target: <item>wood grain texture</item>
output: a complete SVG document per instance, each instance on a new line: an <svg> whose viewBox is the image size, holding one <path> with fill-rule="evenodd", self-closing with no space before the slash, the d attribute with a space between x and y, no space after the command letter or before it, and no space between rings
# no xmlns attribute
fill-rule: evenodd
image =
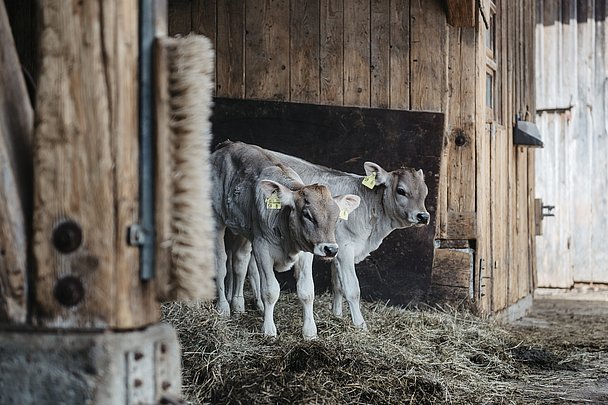
<svg viewBox="0 0 608 405"><path fill-rule="evenodd" d="M351 106L370 106L370 65L371 61L370 48L370 0L353 0L344 3L344 105Z"/></svg>
<svg viewBox="0 0 608 405"><path fill-rule="evenodd" d="M390 20L390 0L371 0L371 32L370 39L371 43L370 84L370 107L388 108L390 104L390 89L391 85L390 64L391 43L390 38L390 32L391 24L386 22Z"/></svg>
<svg viewBox="0 0 608 405"><path fill-rule="evenodd" d="M169 35L173 36L178 35L188 35L192 30L192 10L193 4L191 0L168 0L168 22L169 20L168 29Z"/></svg>
<svg viewBox="0 0 608 405"><path fill-rule="evenodd" d="M320 5L318 0L302 0L290 3L290 19L291 23L290 34L290 56L289 60L290 78L290 100L296 102L303 102L318 103L320 98L320 43L319 39L320 31Z"/></svg>
<svg viewBox="0 0 608 405"><path fill-rule="evenodd" d="M4 4L0 3L0 169L2 175L0 179L0 255L0 323L25 323L27 314L27 270L28 230L31 219L31 205L32 161L31 142L33 130L33 113Z"/></svg>
<svg viewBox="0 0 608 405"><path fill-rule="evenodd" d="M389 8L390 20L390 35L389 39L390 45L390 62L389 70L390 74L389 103L392 109L410 109L410 87L411 83L410 70L410 0L391 0Z"/></svg>
<svg viewBox="0 0 608 405"><path fill-rule="evenodd" d="M468 290L471 282L472 269L473 263L473 251L470 249L437 249L434 256L432 282L434 284L445 286L465 288Z"/></svg>
<svg viewBox="0 0 608 405"><path fill-rule="evenodd" d="M41 76L36 109L35 170L34 254L38 271L35 278L37 322L48 326L71 327L104 327L131 328L158 321L158 313L152 286L139 283L139 250L127 245L126 235L128 226L138 221L137 57L138 18L136 1L106 1L100 9L98 2L74 2L71 7L60 7L55 0L42 1ZM66 220L74 221L82 231L82 243L71 253L60 253L52 243L54 230ZM58 301L75 303L70 308ZM79 284L82 288L80 299Z"/></svg>
<svg viewBox="0 0 608 405"><path fill-rule="evenodd" d="M320 102L324 104L335 105L343 105L344 101L344 55L343 50L344 28L344 4L342 0L320 0Z"/></svg>
<svg viewBox="0 0 608 405"><path fill-rule="evenodd" d="M198 34L203 35L210 39L217 54L217 33L218 29L217 24L217 0L193 0L191 10L191 20L192 32ZM216 57L214 73L214 83L217 83L217 59ZM224 1L220 1L220 3L225 3ZM242 27L240 30L242 36ZM217 90L213 93L216 94Z"/></svg>
<svg viewBox="0 0 608 405"><path fill-rule="evenodd" d="M455 27L475 27L477 14L477 2L474 0L446 0L447 14L447 23Z"/></svg>
<svg viewBox="0 0 608 405"><path fill-rule="evenodd" d="M245 0L234 0L229 2L221 1L217 4L217 30L216 53L216 78L217 82L216 87L216 94L219 96L241 98L245 97L245 68L244 63L245 41Z"/></svg>
<svg viewBox="0 0 608 405"><path fill-rule="evenodd" d="M208 37L214 45L216 43L217 29L217 6L218 8L217 0L192 0L191 13L191 22L192 32ZM220 3L226 3L221 1L220 1Z"/></svg>
<svg viewBox="0 0 608 405"><path fill-rule="evenodd" d="M248 0L246 4L245 73L245 98L276 100L289 100L289 42L290 34L289 11L289 0Z"/></svg>
<svg viewBox="0 0 608 405"><path fill-rule="evenodd" d="M411 68L411 108L416 110L439 111L445 111L447 103L447 32L446 17L441 2L437 0L424 1L420 0L411 0L410 30L411 34L410 64Z"/></svg>
<svg viewBox="0 0 608 405"><path fill-rule="evenodd" d="M475 99L476 91L476 28L449 28L448 78L450 85L448 111L448 147L447 212L475 212L475 202L476 128L477 104L469 101Z"/></svg>

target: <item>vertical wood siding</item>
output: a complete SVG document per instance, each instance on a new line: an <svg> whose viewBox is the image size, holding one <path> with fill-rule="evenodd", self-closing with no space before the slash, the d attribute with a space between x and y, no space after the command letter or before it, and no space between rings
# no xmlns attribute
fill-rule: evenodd
<svg viewBox="0 0 608 405"><path fill-rule="evenodd" d="M446 90L447 86L447 28L442 1L398 0L232 0L197 0L193 1L171 0L169 4L169 31L171 35L195 32L206 35L214 41L217 56L216 65L217 76L216 91L217 96L338 105L436 111L444 111L447 104Z"/></svg>
<svg viewBox="0 0 608 405"><path fill-rule="evenodd" d="M447 115L436 219L436 237L451 246L471 246L471 260L460 260L463 251L442 252L437 263L467 263L466 267L456 269L451 265L437 271L437 280L456 280L452 286L467 296L473 284L476 302L487 312L499 312L532 292L534 280L534 238L533 233L534 151L512 145L512 127L516 113L523 119L534 120L534 0L497 1L497 82L495 90L500 107L493 122L486 120L485 92L486 52L484 42L485 25L481 20L479 27L452 27L447 24L443 2L439 0L241 0L222 1L200 0L192 2L189 18L176 18L192 30L215 33L217 80L216 95L225 97L317 103L322 104L442 112ZM489 0L483 0L484 13L489 17ZM174 34L187 29L173 23ZM211 15L207 18L193 15L205 11Z"/></svg>
<svg viewBox="0 0 608 405"><path fill-rule="evenodd" d="M556 205L555 216L543 220L543 235L537 238L539 286L568 288L577 282L608 283L608 253L604 243L608 220L607 201L608 173L608 80L606 2L602 0L563 0L557 1L537 0L538 13L536 23L537 45L537 79L536 86L538 110L537 119L546 147L537 154L536 194L545 204Z"/></svg>

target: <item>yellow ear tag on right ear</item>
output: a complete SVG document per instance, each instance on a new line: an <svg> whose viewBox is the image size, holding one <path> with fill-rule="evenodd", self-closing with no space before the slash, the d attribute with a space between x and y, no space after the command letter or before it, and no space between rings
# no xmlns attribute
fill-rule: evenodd
<svg viewBox="0 0 608 405"><path fill-rule="evenodd" d="M349 213L347 209L341 208L340 211L339 218L344 220L348 220Z"/></svg>
<svg viewBox="0 0 608 405"><path fill-rule="evenodd" d="M266 203L267 209L273 209L278 210L276 209L281 209L281 203L280 199L276 193L273 193L266 199Z"/></svg>
<svg viewBox="0 0 608 405"><path fill-rule="evenodd" d="M362 182L363 185L370 189L373 189L376 185L376 180L375 182L376 177L376 173L375 172L365 177Z"/></svg>

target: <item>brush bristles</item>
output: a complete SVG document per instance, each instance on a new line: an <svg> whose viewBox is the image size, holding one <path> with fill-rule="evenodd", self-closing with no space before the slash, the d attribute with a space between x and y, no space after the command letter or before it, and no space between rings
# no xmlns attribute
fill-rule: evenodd
<svg viewBox="0 0 608 405"><path fill-rule="evenodd" d="M181 300L213 299L215 295L214 278L214 227L210 194L212 189L209 160L211 136L211 122L214 63L214 52L210 41L203 36L193 35L175 39L168 52L170 109L171 109L171 152L173 162L172 179L173 192L171 202L171 250L172 266L170 280L170 298Z"/></svg>

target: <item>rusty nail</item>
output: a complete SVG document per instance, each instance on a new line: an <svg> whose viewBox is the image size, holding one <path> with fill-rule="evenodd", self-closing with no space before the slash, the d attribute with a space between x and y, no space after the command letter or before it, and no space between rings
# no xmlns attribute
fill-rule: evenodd
<svg viewBox="0 0 608 405"><path fill-rule="evenodd" d="M171 387L171 383L167 381L163 381L162 385L162 389L165 391L169 389Z"/></svg>
<svg viewBox="0 0 608 405"><path fill-rule="evenodd" d="M134 381L134 385L135 387L139 387L143 385L143 381L140 379L135 379Z"/></svg>
<svg viewBox="0 0 608 405"><path fill-rule="evenodd" d="M134 356L134 359L137 361L144 357L143 353L139 352L136 352Z"/></svg>
<svg viewBox="0 0 608 405"><path fill-rule="evenodd" d="M161 353L164 353L162 354L166 353L167 349L166 344L164 343L162 343L160 347Z"/></svg>
<svg viewBox="0 0 608 405"><path fill-rule="evenodd" d="M67 276L58 280L54 288L53 293L56 300L62 305L68 307L74 306L81 302L84 297L84 288L81 280L74 276Z"/></svg>
<svg viewBox="0 0 608 405"><path fill-rule="evenodd" d="M55 247L60 253L70 253L79 248L82 242L82 231L79 225L74 220L67 220L57 225L53 231L52 240Z"/></svg>

